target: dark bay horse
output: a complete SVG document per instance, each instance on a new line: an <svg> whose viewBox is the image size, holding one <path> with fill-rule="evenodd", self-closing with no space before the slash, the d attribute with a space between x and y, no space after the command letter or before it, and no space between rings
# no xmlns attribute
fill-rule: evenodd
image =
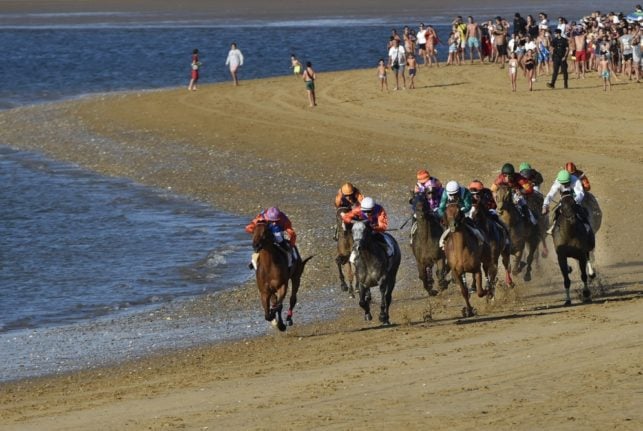
<svg viewBox="0 0 643 431"><path fill-rule="evenodd" d="M377 240L370 226L362 221L354 221L352 229L353 242L352 258L354 262L356 273L356 282L359 289L360 299L359 303L365 313L365 320L373 320L370 311L370 287L379 286L381 295L381 308L379 316L380 323L389 324L389 310L392 300L392 292L395 286L397 272L401 261L401 253L398 245L394 238L389 235L393 247L393 256L388 256L386 245Z"/></svg>
<svg viewBox="0 0 643 431"><path fill-rule="evenodd" d="M448 283L445 278L445 256L443 251L439 245L439 241L444 229L440 223L439 219L434 215L424 193L412 193L412 203L416 220L414 227L411 233L411 245L416 261L420 280L422 281L424 289L432 296L438 293L433 287L434 282L433 277L433 266L436 265L436 274L439 280L439 285L442 290L447 289Z"/></svg>
<svg viewBox="0 0 643 431"><path fill-rule="evenodd" d="M472 205L475 209L473 213L473 219L476 225L482 230L486 237L490 248L491 260L491 264L493 268L489 272L497 275L498 269L498 262L501 257L505 270L505 284L509 287L514 287L514 283L511 277L510 264L511 251L509 238L507 232L490 217L487 209L480 207L479 202ZM496 279L490 279L487 273L488 282L492 293L495 288Z"/></svg>
<svg viewBox="0 0 643 431"><path fill-rule="evenodd" d="M281 316L283 301L287 293L289 279L292 284L289 308L286 321L289 326L293 324L292 317L297 300L297 295L305 265L313 257L311 256L301 261L300 257L293 261L289 269L288 264L288 251L284 250L281 246L276 243L273 233L267 227L266 223L261 222L256 225L253 235L253 246L258 255L255 274L263 308L265 313L265 319L277 326L280 331L287 330Z"/></svg>
<svg viewBox="0 0 643 431"><path fill-rule="evenodd" d="M512 271L513 276L519 274L526 265L526 271L524 277L525 281L531 281L531 275L532 263L540 241L539 230L538 226L534 225L523 217L513 199L513 190L505 185L501 185L496 192L497 212L500 218L509 229L511 244L511 253L515 258ZM524 251L528 246L528 252L526 262L522 261Z"/></svg>
<svg viewBox="0 0 643 431"><path fill-rule="evenodd" d="M547 236L548 222L548 218L543 216L539 216L540 212L541 212L544 200L544 196L538 191L534 191L534 192L526 197L527 204L529 208L534 215L537 219L538 224L537 225L539 238L542 244L542 257L546 258L548 255L548 249L546 241Z"/></svg>
<svg viewBox="0 0 643 431"><path fill-rule="evenodd" d="M344 207L339 207L336 212L336 227L337 249L337 255L335 260L338 268L339 275L342 291L348 291L351 297L354 298L353 279L353 269L349 259L352 250L353 242L353 238L351 232L352 224L345 224L342 219L342 214L350 211L350 208ZM348 284L347 285L343 270L345 267L348 280Z"/></svg>
<svg viewBox="0 0 643 431"><path fill-rule="evenodd" d="M562 194L558 209L559 213L557 224L553 231L553 239L560 269L563 276L566 295L565 306L571 305L569 270L567 262L567 258L572 258L578 261L581 274L581 279L584 286L582 292L583 302L591 302L591 293L588 286L587 273L587 267L589 263L589 253L595 248L595 237L593 232L584 225L577 217L574 198L571 194ZM590 265L590 274L593 274L593 270Z"/></svg>
<svg viewBox="0 0 643 431"><path fill-rule="evenodd" d="M463 317L470 317L475 314L469 300L469 292L463 281L463 274L468 273L473 273L478 297L485 297L489 292L482 287L482 265L489 278L495 278L496 274L492 274L491 256L488 244L479 244L477 237L465 225L465 216L461 211L459 202L448 203L444 216L449 233L445 241L444 247L447 263L451 269L452 277L459 286L466 305L462 311Z"/></svg>

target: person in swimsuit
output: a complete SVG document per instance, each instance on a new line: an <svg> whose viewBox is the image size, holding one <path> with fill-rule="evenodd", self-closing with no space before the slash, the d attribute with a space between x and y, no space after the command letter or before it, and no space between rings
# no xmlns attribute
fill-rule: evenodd
<svg viewBox="0 0 643 431"><path fill-rule="evenodd" d="M244 60L243 54L241 52L238 48L236 43L232 43L231 48L228 54L225 64L229 66L230 73L233 80L234 85L237 86L239 85L238 75L238 71L241 66L243 66Z"/></svg>
<svg viewBox="0 0 643 431"><path fill-rule="evenodd" d="M378 65L377 71L381 86L381 91L384 91L385 88L387 92L388 90L387 77L387 68L384 59L380 59Z"/></svg>
<svg viewBox="0 0 643 431"><path fill-rule="evenodd" d="M298 77L302 74L302 67L301 63L294 54L291 54L291 65L293 72L294 75Z"/></svg>
<svg viewBox="0 0 643 431"><path fill-rule="evenodd" d="M535 74L536 62L535 64L534 54L533 50L529 49L525 55L523 62L526 74L526 77L529 83L529 91L533 91L533 83Z"/></svg>
<svg viewBox="0 0 643 431"><path fill-rule="evenodd" d="M607 55L603 54L600 59L598 68L599 74L602 77L604 86L604 91L607 91L608 87L611 92L611 79L610 81L611 76L612 66L610 61L607 57Z"/></svg>
<svg viewBox="0 0 643 431"><path fill-rule="evenodd" d="M482 56L480 50L481 31L479 26L474 20L472 16L468 16L468 23L466 27L466 37L467 43L469 50L469 54L471 65L474 61L473 58L474 48L477 52L479 58L482 63Z"/></svg>
<svg viewBox="0 0 643 431"><path fill-rule="evenodd" d="M515 92L516 90L516 82L517 76L518 62L516 53L512 53L510 57L510 59L508 63L508 69L511 82L512 86L512 91Z"/></svg>
<svg viewBox="0 0 643 431"><path fill-rule="evenodd" d="M315 82L316 76L315 72L312 67L312 63L310 61L306 63L306 68L304 71L302 76L305 83L309 101L310 107L317 106L316 102L315 87L314 80Z"/></svg>
<svg viewBox="0 0 643 431"><path fill-rule="evenodd" d="M410 77L410 82L409 89L415 89L415 86L414 81L416 73L417 67L417 61L414 54L409 54L407 60L409 79Z"/></svg>

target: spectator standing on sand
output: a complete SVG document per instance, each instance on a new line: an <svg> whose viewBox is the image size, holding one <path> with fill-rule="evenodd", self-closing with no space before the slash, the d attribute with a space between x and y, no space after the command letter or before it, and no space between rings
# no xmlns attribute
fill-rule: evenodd
<svg viewBox="0 0 643 431"><path fill-rule="evenodd" d="M572 33L575 49L575 70L577 79L581 78L585 79L585 77L587 58L586 33L584 28L581 26L577 26Z"/></svg>
<svg viewBox="0 0 643 431"><path fill-rule="evenodd" d="M437 56L437 46L440 41L434 28L430 24L427 28L425 35L426 39L426 53L428 60L428 65L432 66L434 62L438 68L439 64Z"/></svg>
<svg viewBox="0 0 643 431"><path fill-rule="evenodd" d="M555 29L555 37L552 43L552 48L553 72L551 82L547 83L547 86L552 89L555 88L555 84L560 69L562 71L564 83L564 88L568 88L567 58L569 51L569 46L567 41L568 40L562 37L562 33L560 29Z"/></svg>
<svg viewBox="0 0 643 431"><path fill-rule="evenodd" d="M238 75L238 69L242 66L244 62L244 58L242 52L237 48L237 44L233 42L231 45L231 48L228 54L225 64L229 66L230 72L235 86L239 86Z"/></svg>
<svg viewBox="0 0 643 431"><path fill-rule="evenodd" d="M604 53L599 61L598 70L600 76L603 80L604 87L604 91L607 91L608 87L611 92L611 75L613 74L613 70L611 64L611 63Z"/></svg>
<svg viewBox="0 0 643 431"><path fill-rule="evenodd" d="M410 82L409 89L415 89L415 85L414 80L416 75L417 67L417 61L414 54L410 53L407 59L408 72L410 78Z"/></svg>
<svg viewBox="0 0 643 431"><path fill-rule="evenodd" d="M389 66L395 75L396 85L394 90L399 90L399 78L401 74L403 84L403 88L406 89L406 83L405 79L404 70L406 63L406 53L404 47L400 45L400 39L394 39L394 45L389 49L388 56L389 62Z"/></svg>
<svg viewBox="0 0 643 431"><path fill-rule="evenodd" d="M387 77L387 68L384 59L380 59L378 65L377 69L378 77L380 82L381 90L383 92L385 88L387 92L388 90Z"/></svg>
<svg viewBox="0 0 643 431"><path fill-rule="evenodd" d="M467 17L468 22L466 28L466 33L467 43L469 50L470 61L473 65L473 56L474 48L477 52L481 63L482 63L482 56L480 51L481 31L479 26L474 20L472 16Z"/></svg>
<svg viewBox="0 0 643 431"><path fill-rule="evenodd" d="M503 23L502 17L498 16L497 15L495 24L492 32L494 36L496 49L498 54L497 60L501 62L501 68L504 68L507 57L507 29Z"/></svg>
<svg viewBox="0 0 643 431"><path fill-rule="evenodd" d="M418 55L423 61L424 65L428 64L427 52L426 47L426 33L427 31L425 27L424 23L421 23L419 28L416 34L418 51Z"/></svg>
<svg viewBox="0 0 643 431"><path fill-rule="evenodd" d="M199 53L198 49L194 49L193 52L191 64L191 79L188 86L188 91L197 91L197 82L199 78L199 69L201 65L199 58Z"/></svg>
<svg viewBox="0 0 643 431"><path fill-rule="evenodd" d="M510 55L510 59L508 63L508 71L512 86L512 92L516 92L516 83L518 67L518 60L515 52Z"/></svg>
<svg viewBox="0 0 643 431"><path fill-rule="evenodd" d="M316 75L314 69L312 68L312 64L310 61L306 63L306 68L303 73L303 79L305 83L309 101L310 107L317 106L316 102L315 87L315 83Z"/></svg>

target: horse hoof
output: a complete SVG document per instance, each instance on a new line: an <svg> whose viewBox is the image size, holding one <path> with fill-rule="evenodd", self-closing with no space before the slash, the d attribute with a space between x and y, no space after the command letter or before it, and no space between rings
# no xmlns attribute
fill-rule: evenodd
<svg viewBox="0 0 643 431"><path fill-rule="evenodd" d="M438 295L438 291L434 290L436 289L431 289L429 290L428 291L428 295L431 296L436 296Z"/></svg>
<svg viewBox="0 0 643 431"><path fill-rule="evenodd" d="M573 269L571 268L573 267L568 266L568 274L571 274Z"/></svg>
<svg viewBox="0 0 643 431"><path fill-rule="evenodd" d="M475 316L475 311L473 308L463 307L462 312L462 316L466 318Z"/></svg>
<svg viewBox="0 0 643 431"><path fill-rule="evenodd" d="M379 318L380 323L384 324L388 324L389 322L388 316L384 315L385 314L381 314L380 313Z"/></svg>
<svg viewBox="0 0 643 431"><path fill-rule="evenodd" d="M371 321L372 319L372 315L370 313L366 313L364 316L365 321Z"/></svg>
<svg viewBox="0 0 643 431"><path fill-rule="evenodd" d="M286 320L287 327L288 326L293 326L293 322L292 318L288 317Z"/></svg>
<svg viewBox="0 0 643 431"><path fill-rule="evenodd" d="M507 283L507 287L512 289L515 288L515 283L513 281L509 281L511 282Z"/></svg>
<svg viewBox="0 0 643 431"><path fill-rule="evenodd" d="M278 325L277 319L275 318L271 320L271 324L273 327L277 327Z"/></svg>
<svg viewBox="0 0 643 431"><path fill-rule="evenodd" d="M531 281L531 276L530 272L526 272L524 276L524 281L527 282Z"/></svg>
<svg viewBox="0 0 643 431"><path fill-rule="evenodd" d="M589 278L591 279L595 279L597 275L595 272L591 272L593 273L588 273Z"/></svg>
<svg viewBox="0 0 643 431"><path fill-rule="evenodd" d="M341 286L341 290L344 292L347 292L348 290L348 286L346 284L342 284Z"/></svg>
<svg viewBox="0 0 643 431"><path fill-rule="evenodd" d="M286 331L286 325L282 322L278 322L277 326L278 330L282 332Z"/></svg>
<svg viewBox="0 0 643 431"><path fill-rule="evenodd" d="M542 258L547 258L548 256L548 251L549 250L546 249L542 250L541 255Z"/></svg>
<svg viewBox="0 0 643 431"><path fill-rule="evenodd" d="M564 304L564 306L570 306L572 305L572 301L570 300L566 300Z"/></svg>

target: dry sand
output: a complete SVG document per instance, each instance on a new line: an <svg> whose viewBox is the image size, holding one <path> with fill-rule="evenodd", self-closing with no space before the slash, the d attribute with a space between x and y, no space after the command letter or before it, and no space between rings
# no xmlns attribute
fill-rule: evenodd
<svg viewBox="0 0 643 431"><path fill-rule="evenodd" d="M593 285L596 303L563 308L562 279L552 258L539 260L531 283L520 280L514 290L499 288L497 301L472 300L480 315L466 320L458 319L463 300L453 288L430 301L421 288L408 244L408 231L395 232L405 255L391 309L392 326L384 328L364 321L356 301L340 296L337 304L350 304L339 319L302 326L296 324L284 334L166 354L105 369L0 385L0 429L84 430L89 429L559 429L641 429L643 425L643 358L641 220L643 148L639 85L621 80L606 94L594 73L586 80L571 80L569 90L547 90L542 77L531 94L521 77L518 93L511 93L507 73L489 65L420 69L416 91L379 92L375 69L318 74L318 108L308 109L303 83L294 76L243 82L237 89L228 83L204 86L192 93L183 89L102 96L57 104L23 108L0 113L0 141L80 164L101 173L128 177L145 184L173 189L250 218L260 206L279 204L291 217L299 234L302 254L316 254L304 279L299 301L307 301L307 293L337 284L332 236L334 193L342 182L349 179L386 206L396 227L408 216L407 194L418 168L427 167L441 179L468 182L475 177L490 183L504 161L529 161L550 180L566 161L572 160L587 171L605 214L596 252L598 278ZM261 313L253 285L244 287L246 305Z"/></svg>

